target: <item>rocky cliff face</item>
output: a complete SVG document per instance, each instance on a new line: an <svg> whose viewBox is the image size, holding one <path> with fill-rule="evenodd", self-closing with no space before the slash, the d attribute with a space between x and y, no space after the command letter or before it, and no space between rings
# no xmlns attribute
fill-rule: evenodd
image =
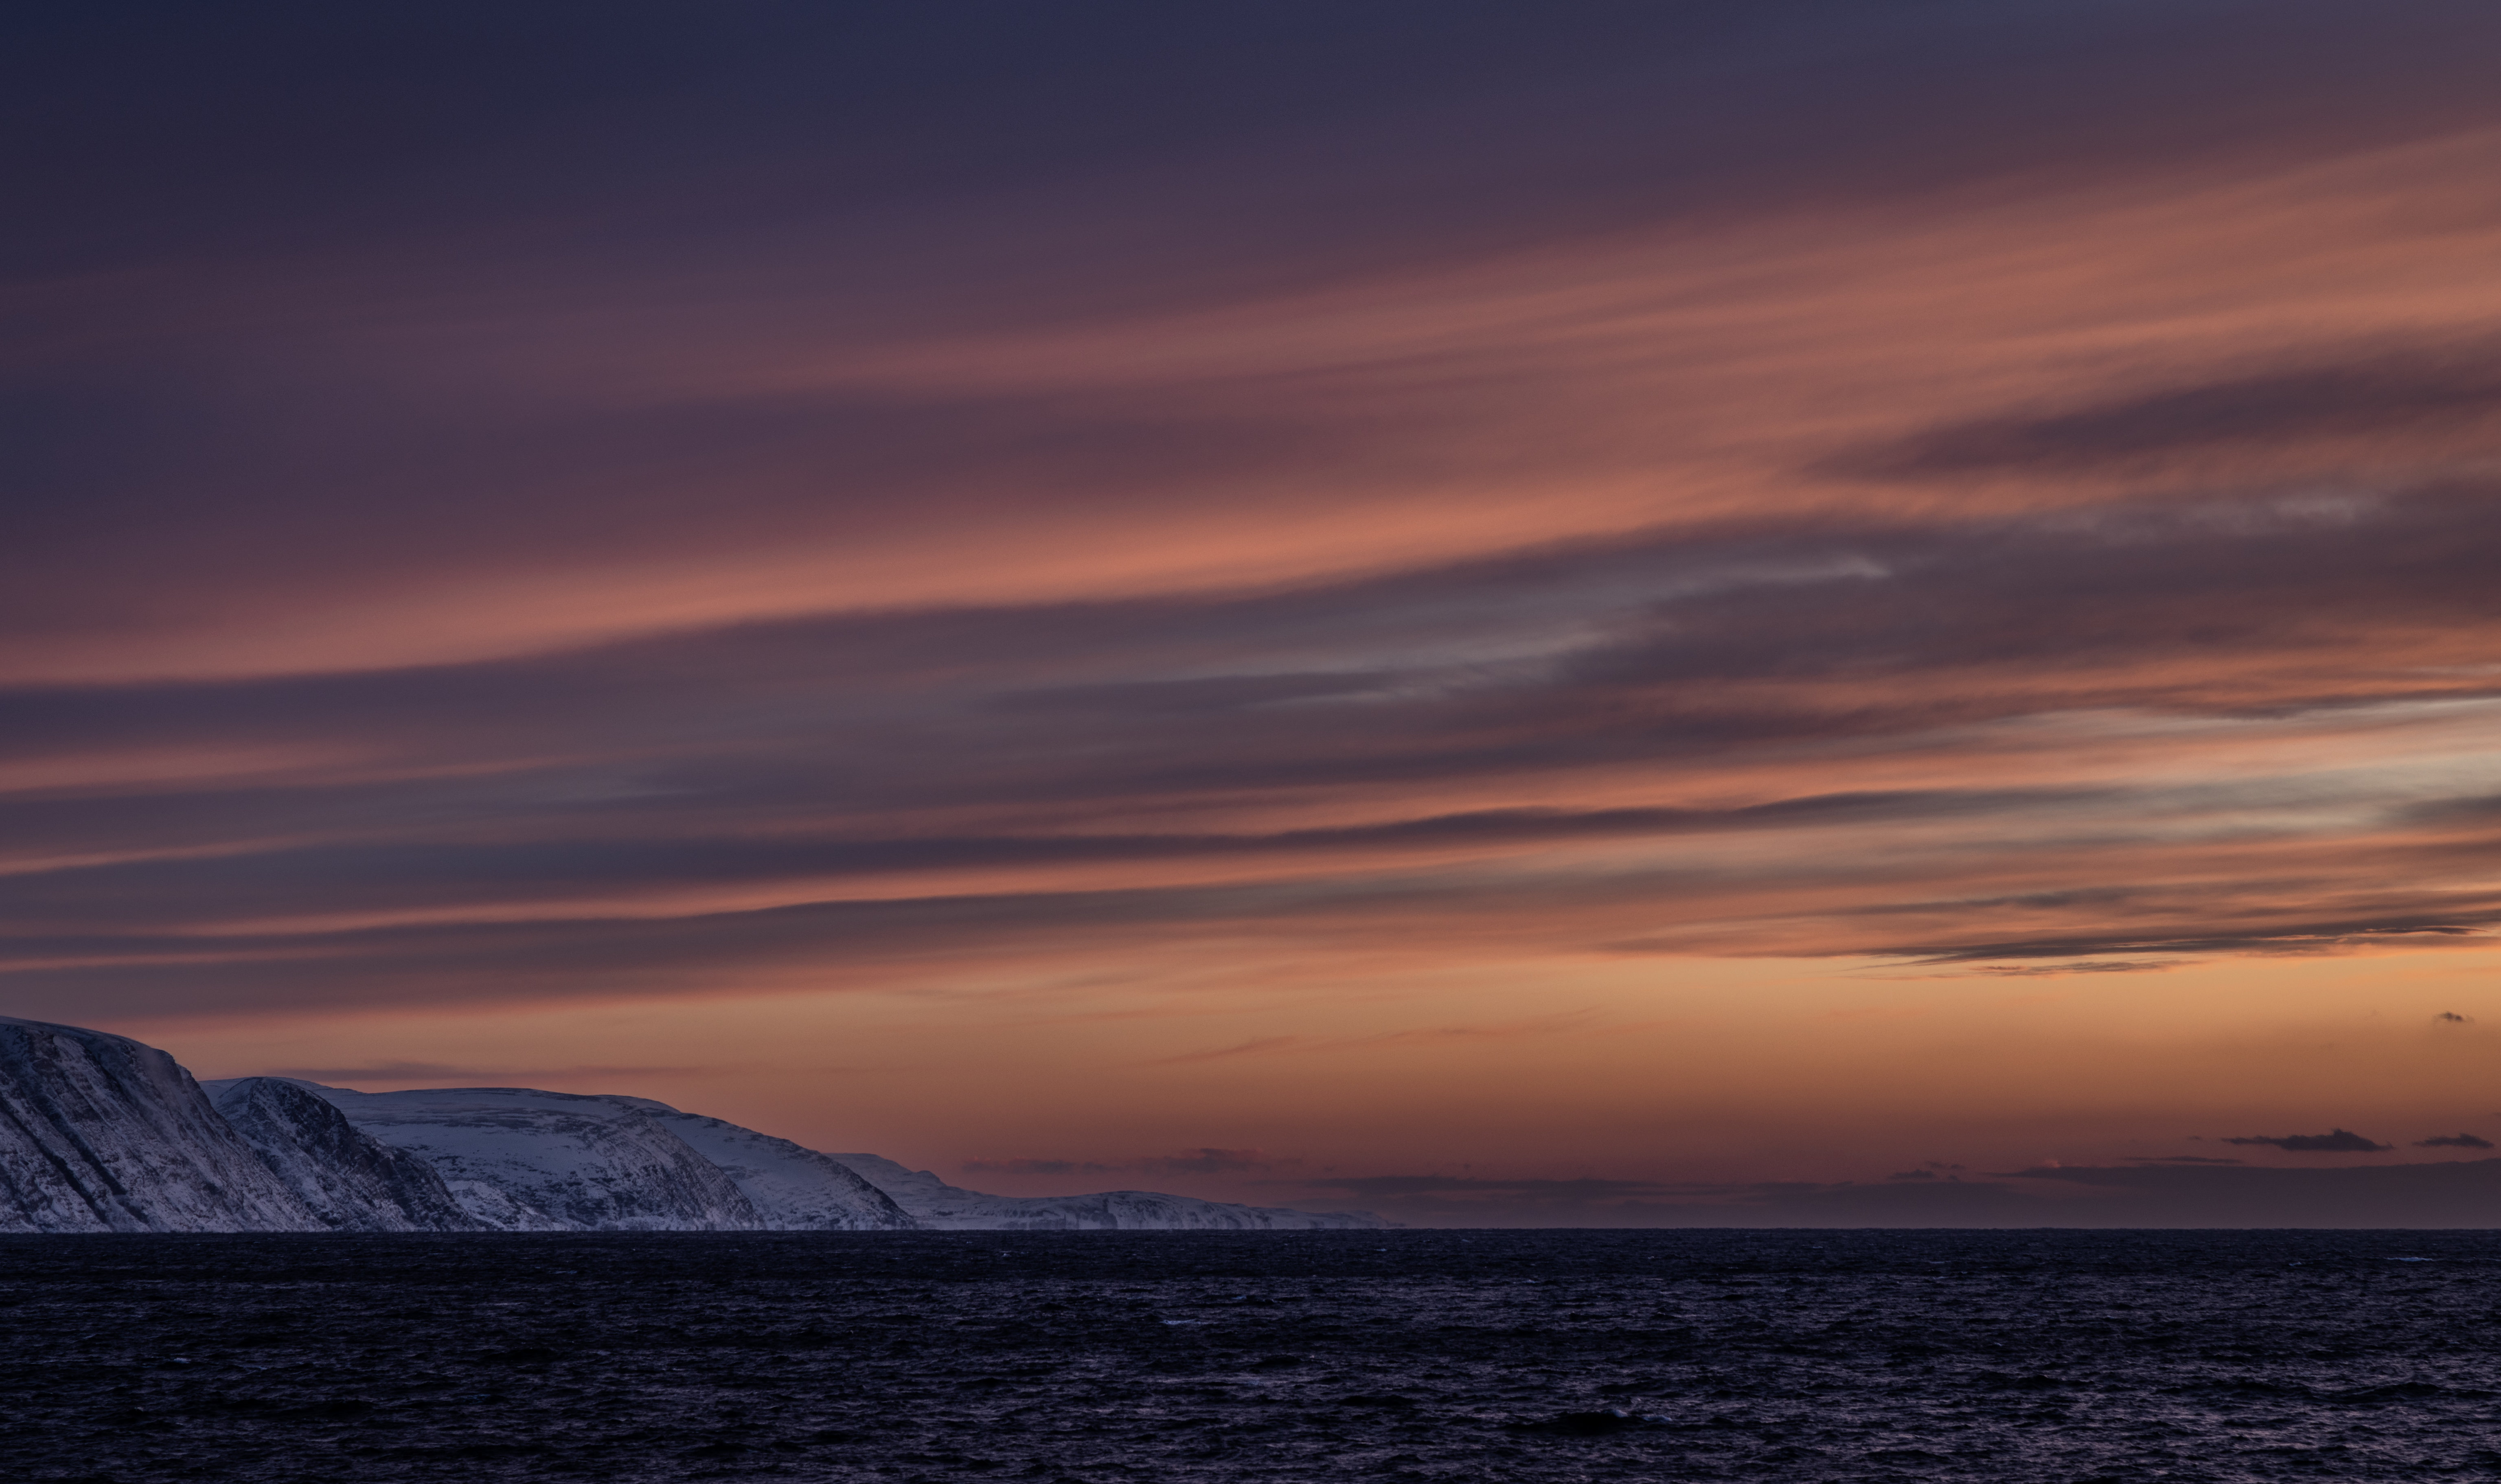
<svg viewBox="0 0 2501 1484"><path fill-rule="evenodd" d="M125 1038L77 1028L0 1017L0 1231L318 1231L327 1229L259 1159L184 1071L165 1053Z"/></svg>
<svg viewBox="0 0 2501 1484"><path fill-rule="evenodd" d="M450 1089L371 1094L327 1088L318 1090L359 1131L430 1164L466 1213L489 1229L511 1231L767 1231L768 1225L731 1177L647 1112L623 1099L519 1089Z"/></svg>
<svg viewBox="0 0 2501 1484"><path fill-rule="evenodd" d="M923 1226L935 1230L1105 1230L1242 1231L1378 1229L1388 1225L1367 1213L1325 1213L1235 1204L1153 1193L1123 1191L1070 1197L1015 1197L987 1195L952 1187L929 1171L915 1171L889 1160L867 1154L832 1155L884 1191Z"/></svg>
<svg viewBox="0 0 2501 1484"><path fill-rule="evenodd" d="M311 1087L283 1078L256 1077L203 1084L215 1107L316 1219L332 1231L397 1231L484 1230L484 1226L459 1204L432 1165L417 1155L389 1146L358 1130L337 1107Z"/></svg>

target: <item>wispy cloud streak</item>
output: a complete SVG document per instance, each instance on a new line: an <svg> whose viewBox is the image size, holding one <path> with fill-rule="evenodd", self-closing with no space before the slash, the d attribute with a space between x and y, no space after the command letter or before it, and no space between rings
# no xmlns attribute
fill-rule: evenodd
<svg viewBox="0 0 2501 1484"><path fill-rule="evenodd" d="M731 995L987 995L1128 973L1220 1006L1406 972L1503 976L1502 1001L1367 1021L1359 994L1099 1053L1124 1075L1288 1080L1433 1056L1599 1057L1602 1029L1686 1022L1584 991L1702 960L2119 995L2228 960L2274 965L2496 947L2501 810L2501 134L2490 6L1842 4L1098 8L497 8L456 0L426 19L283 5L245 18L62 12L0 74L0 136L34 143L0 280L0 428L14 443L0 512L0 1009L74 1020L380 1013L627 1001L664 1015ZM1283 1146L1217 1127L1117 1147ZM1864 1203L2014 1201L1977 1188L1832 1197ZM380 1068L394 1055L331 1049L283 1060ZM504 1065L500 1053L429 1048L427 1065Z"/></svg>

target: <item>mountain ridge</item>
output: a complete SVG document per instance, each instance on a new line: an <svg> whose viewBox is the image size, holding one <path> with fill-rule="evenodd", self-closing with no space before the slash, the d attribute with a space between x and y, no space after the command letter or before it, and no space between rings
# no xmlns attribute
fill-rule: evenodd
<svg viewBox="0 0 2501 1484"><path fill-rule="evenodd" d="M413 1089L376 1095L277 1075L196 1081L165 1052L110 1032L0 1016L0 1232L150 1231L361 1231L1166 1230L1206 1231L1368 1229L1388 1225L1366 1213L1298 1211L1136 1191L1019 1198L967 1191L877 1155L820 1153L792 1141L640 1096L510 1088Z"/></svg>
<svg viewBox="0 0 2501 1484"><path fill-rule="evenodd" d="M213 1105L191 1075L162 1051L106 1031L0 1017L0 1231L329 1231Z"/></svg>

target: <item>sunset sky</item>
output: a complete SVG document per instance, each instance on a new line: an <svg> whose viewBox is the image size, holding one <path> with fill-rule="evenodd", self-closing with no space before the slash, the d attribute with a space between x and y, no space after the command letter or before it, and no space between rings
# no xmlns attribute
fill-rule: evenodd
<svg viewBox="0 0 2501 1484"><path fill-rule="evenodd" d="M1136 1187L1439 1224L2431 1222L2501 1143L2501 17L2491 0L1376 0L95 4L27 20L0 67L12 225L0 240L0 1012L138 1035L208 1077L277 1071L360 1088L517 1084L640 1096L1013 1195Z"/></svg>

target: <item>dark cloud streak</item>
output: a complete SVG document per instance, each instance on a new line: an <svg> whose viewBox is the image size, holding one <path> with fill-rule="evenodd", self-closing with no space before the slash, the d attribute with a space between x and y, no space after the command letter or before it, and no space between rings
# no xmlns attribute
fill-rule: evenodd
<svg viewBox="0 0 2501 1484"><path fill-rule="evenodd" d="M2017 755L2103 726L2323 726L2491 703L2501 622L2501 365L2491 345L2354 315L2297 346L2182 343L2010 372L2037 324L1936 364L1947 402L1868 400L1859 370L1771 387L1792 422L1720 432L1704 393L1760 369L1684 364L1678 305L1741 306L1804 337L1820 280L1936 247L1939 276L2095 219L2072 200L2350 165L2356 150L2455 143L2494 124L2490 6L2429 0L2359 22L2327 0L2011 7L1979 1L1324 6L638 4L345 9L282 3L232 16L172 5L54 8L0 66L0 146L19 168L0 428L21 450L0 506L0 627L24 679L0 691L0 958L17 999L62 1016L695 992L748 969L814 967L827 984L901 962L1231 933L1552 951L1873 955L2002 974L2135 972L2180 958L2479 941L2501 914L2488 890L2489 780L2276 799L2086 770L2031 778ZM1812 253L1717 263L1717 235L1801 223ZM1310 559L1268 567L1228 565L1262 527L1296 535ZM1084 581L1017 587L1060 537ZM939 577L857 597L852 586L918 562ZM1848 363L1870 345L1800 339L1796 357ZM1083 565L1135 539L1143 574ZM2284 862L2222 856L2264 834Z"/></svg>
<svg viewBox="0 0 2501 1484"><path fill-rule="evenodd" d="M2354 439L2400 443L2418 460L2426 434L2479 436L2485 449L2501 444L2501 347L2486 346L2401 351L2306 369L2276 370L2126 397L2108 404L2019 418L1983 420L1925 432L1894 447L1833 460L1834 471L1893 480L1917 480L1976 474L2052 473L2138 469L2218 452L2241 455ZM2444 439L2432 447L2454 457L2461 451Z"/></svg>
<svg viewBox="0 0 2501 1484"><path fill-rule="evenodd" d="M2395 1146L2378 1142L2340 1128L2326 1134L2303 1135L2228 1137L2221 1142L2238 1145L2269 1145L2288 1152L2301 1153L2383 1153L2391 1151Z"/></svg>
<svg viewBox="0 0 2501 1484"><path fill-rule="evenodd" d="M1307 1182L1323 1198L1356 1199L1399 1218L1435 1225L1767 1228L1933 1227L2118 1229L2183 1227L2364 1229L2489 1228L2501 1222L2501 1161L2484 1160L2328 1169L2171 1164L2038 1167L1985 1180L1833 1184L1807 1182L1698 1185L1603 1179L1555 1180L1383 1176Z"/></svg>
<svg viewBox="0 0 2501 1484"><path fill-rule="evenodd" d="M1247 830L1198 827L1197 816L1444 783L1478 794L1635 763L1668 781L1789 748L1802 759L2006 721L2101 708L2244 718L2489 694L2489 678L2384 673L2380 635L2428 625L2475 635L2501 625L2494 493L2455 484L2329 512L2263 498L2232 507L2136 500L2070 518L1646 537L1337 584L1205 598L883 615L735 626L517 660L286 679L8 691L2 755L50 765L159 747L339 747L348 760L233 786L91 784L0 798L10 849L42 868L0 879L15 961L120 960L132 966L26 969L89 983L124 976L214 995L256 973L283 998L315 973L387 998L402 985L500 964L512 984L623 983L678 961L759 961L785 951L887 953L894 934L979 923L983 942L1082 923L1326 919L1399 904L1487 902L1500 888L1414 876L1358 885L1005 893L727 916L668 906L686 889L862 876L1295 857L1341 861L1752 834L2125 817L2128 790L2020 787L1817 793L1720 806L1395 808L1374 801L1362 823ZM2439 885L2451 840L2433 832L2409 847L2422 890L2301 885L2297 906L2251 904L2260 888L2117 883L2006 899L1921 896L1909 885L1849 909L1869 926L1805 943L1768 924L1751 944L1891 955L1939 965L2318 950L2470 938L2501 921L2501 904ZM258 919L458 909L538 907L543 922L289 936L235 930ZM1642 866L1572 888L1584 907L1678 890L1707 918L1712 892L1671 866ZM1545 654L1493 665L1466 658L1482 637L1526 626L1564 636ZM2391 829L2469 828L2480 815L2410 797L2385 817ZM654 896L659 922L601 922L565 903ZM1902 912L1957 920L1957 939L1904 938L1874 925ZM1986 926L2010 910L2061 924L2010 936ZM1849 877L1841 857L1799 872L1798 885ZM1160 822L1154 830L1088 827L1107 813ZM101 853L105 861L46 863L51 853Z"/></svg>
<svg viewBox="0 0 2501 1484"><path fill-rule="evenodd" d="M2079 801L2075 795L1920 791L1806 797L1729 809L1485 810L1339 828L1289 830L1260 835L1150 834L1119 836L1051 835L861 839L689 835L431 843L409 839L73 867L19 877L0 894L0 921L51 928L137 926L152 901L158 923L529 901L557 902L604 893L650 893L699 886L1116 861L1131 862L1271 855L1354 856L1421 847L1465 851L1551 842L1666 837L1714 832L1960 817L2027 803Z"/></svg>

